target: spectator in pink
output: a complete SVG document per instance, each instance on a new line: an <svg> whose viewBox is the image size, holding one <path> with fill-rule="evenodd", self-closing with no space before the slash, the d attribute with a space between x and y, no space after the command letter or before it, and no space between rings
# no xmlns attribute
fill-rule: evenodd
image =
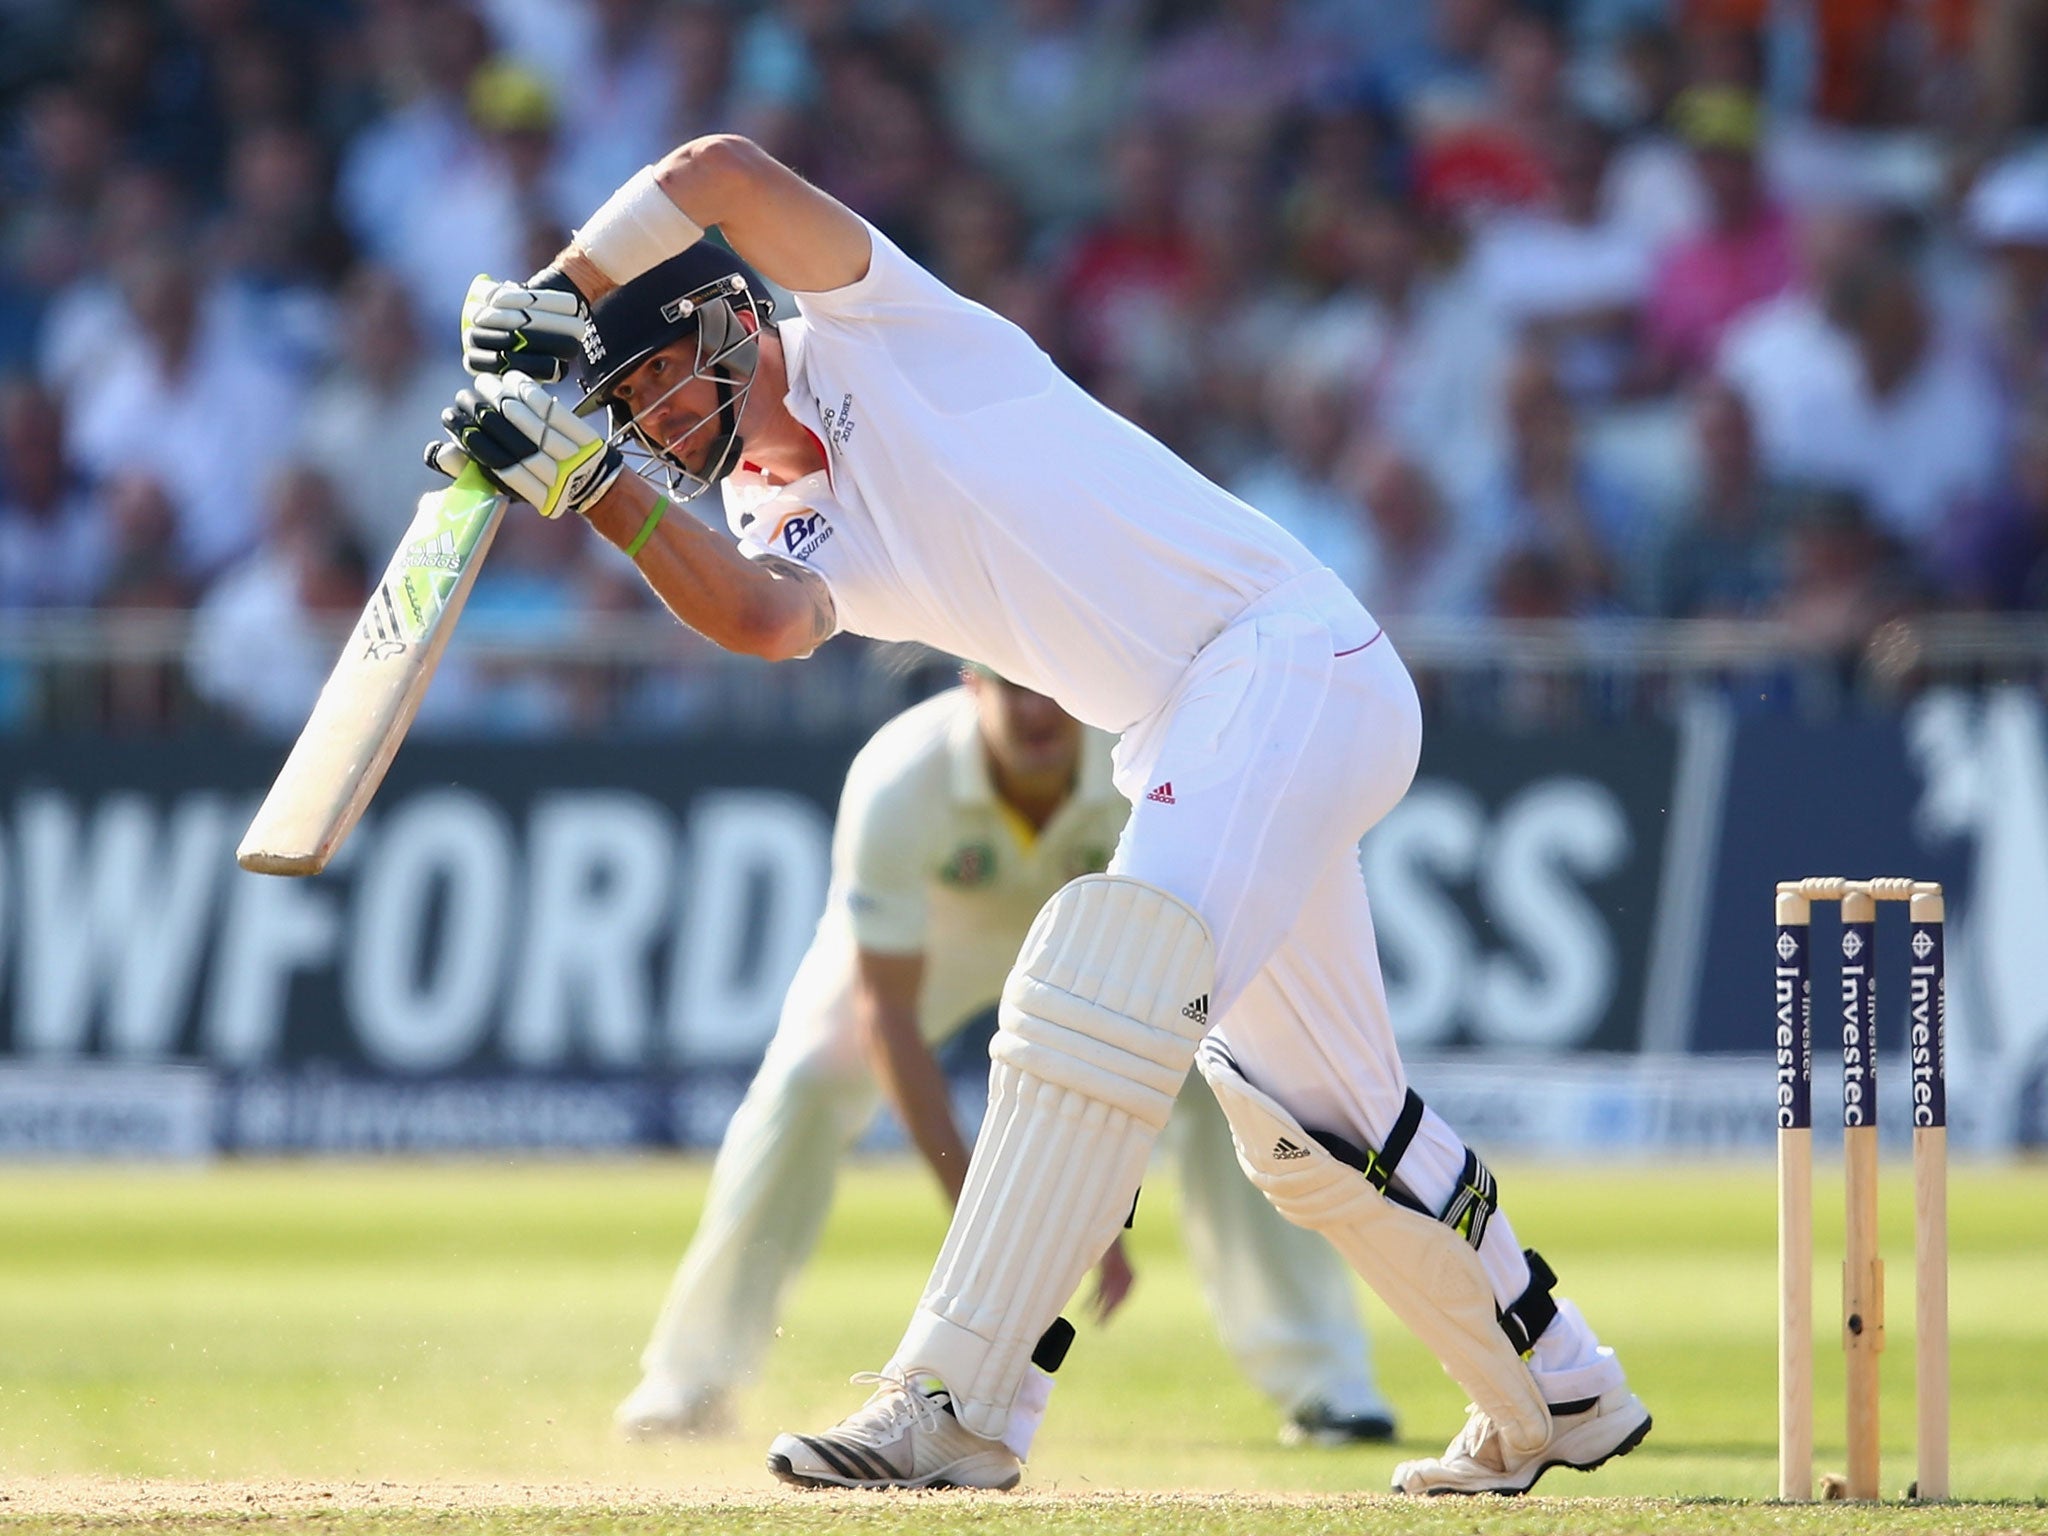
<svg viewBox="0 0 2048 1536"><path fill-rule="evenodd" d="M1788 289L1796 274L1796 256L1789 219L1764 190L1756 159L1761 118L1754 97L1730 87L1697 87L1682 94L1673 112L1681 135L1691 147L1710 210L1706 229L1668 249L1656 265L1645 318L1652 383L1662 388L1708 367L1729 324L1747 309Z"/></svg>

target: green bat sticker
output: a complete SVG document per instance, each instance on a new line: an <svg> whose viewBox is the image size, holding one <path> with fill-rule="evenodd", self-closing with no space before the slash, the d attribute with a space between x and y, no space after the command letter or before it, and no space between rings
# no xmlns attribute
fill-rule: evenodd
<svg viewBox="0 0 2048 1536"><path fill-rule="evenodd" d="M365 614L359 632L370 660L384 660L403 655L409 646L425 640L444 609L503 495L474 463L468 464L448 489L424 497Z"/></svg>

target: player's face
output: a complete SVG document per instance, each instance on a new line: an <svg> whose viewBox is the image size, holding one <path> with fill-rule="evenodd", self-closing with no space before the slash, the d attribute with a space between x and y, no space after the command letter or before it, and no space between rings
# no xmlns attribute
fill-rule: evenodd
<svg viewBox="0 0 2048 1536"><path fill-rule="evenodd" d="M970 673L967 681L975 694L981 732L991 758L1007 773L1020 777L1070 777L1077 761L1082 737L1079 724L1046 696L987 675Z"/></svg>
<svg viewBox="0 0 2048 1536"><path fill-rule="evenodd" d="M680 461L693 475L705 473L718 438L719 394L716 382L696 372L696 340L688 336L656 352L611 388L610 399L628 411L640 433L650 444Z"/></svg>

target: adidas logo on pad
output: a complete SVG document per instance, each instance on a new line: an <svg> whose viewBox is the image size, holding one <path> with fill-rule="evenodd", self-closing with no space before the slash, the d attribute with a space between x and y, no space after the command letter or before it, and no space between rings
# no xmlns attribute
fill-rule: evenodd
<svg viewBox="0 0 2048 1536"><path fill-rule="evenodd" d="M1147 801L1171 805L1176 804L1171 781L1164 781L1159 785L1148 791L1145 797Z"/></svg>
<svg viewBox="0 0 2048 1536"><path fill-rule="evenodd" d="M1206 1027L1209 1001L1209 994L1204 994L1185 1006L1181 1011L1183 1016Z"/></svg>
<svg viewBox="0 0 2048 1536"><path fill-rule="evenodd" d="M1276 1160L1295 1160L1310 1157L1310 1152L1284 1137L1275 1142L1272 1155Z"/></svg>

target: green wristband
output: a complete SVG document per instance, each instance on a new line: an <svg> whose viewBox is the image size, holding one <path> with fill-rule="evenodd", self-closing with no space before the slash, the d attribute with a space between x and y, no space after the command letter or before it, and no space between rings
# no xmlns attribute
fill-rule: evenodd
<svg viewBox="0 0 2048 1536"><path fill-rule="evenodd" d="M665 495L658 495L655 503L644 523L630 542L622 548L628 559L637 557L649 540L670 506L669 498Z"/></svg>

